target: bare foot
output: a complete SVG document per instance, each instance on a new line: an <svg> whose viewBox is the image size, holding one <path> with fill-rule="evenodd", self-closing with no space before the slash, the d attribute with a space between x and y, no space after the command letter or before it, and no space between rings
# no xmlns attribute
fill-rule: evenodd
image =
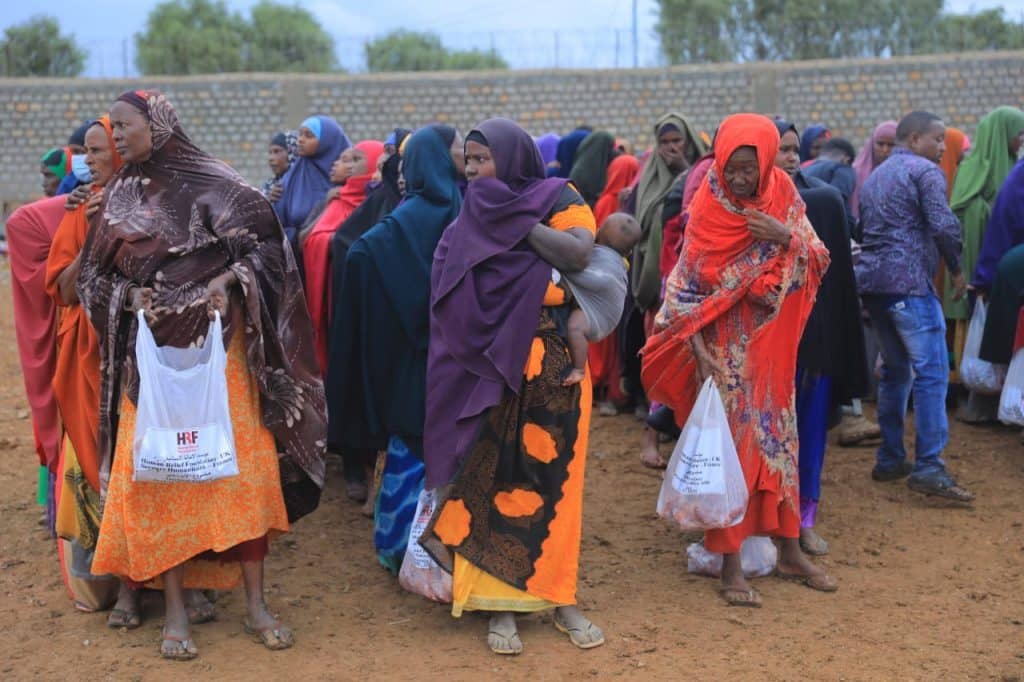
<svg viewBox="0 0 1024 682"><path fill-rule="evenodd" d="M573 368L568 375L562 382L562 386L570 386L578 384L585 378L585 369Z"/></svg>
<svg viewBox="0 0 1024 682"><path fill-rule="evenodd" d="M641 463L647 468L664 470L667 466L667 462L661 455L658 449L658 440L657 433L649 427L645 427L644 442L641 451Z"/></svg>

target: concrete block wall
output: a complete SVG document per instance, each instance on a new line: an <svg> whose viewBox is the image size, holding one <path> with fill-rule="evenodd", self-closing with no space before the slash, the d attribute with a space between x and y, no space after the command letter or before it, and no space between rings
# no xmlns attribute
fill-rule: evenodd
<svg viewBox="0 0 1024 682"><path fill-rule="evenodd" d="M1024 107L1024 52L992 52L903 58L759 64L678 66L658 69L569 71L565 70L353 75L239 74L123 80L54 79L0 79L0 200L9 206L40 196L39 158L47 148L62 145L77 123L106 111L119 93L129 88L162 89L176 106L187 133L206 151L229 162L255 185L266 177L266 144L276 130L296 127L305 116L318 112L336 117L353 140L384 137L396 126L415 127L439 120L465 131L484 118L500 115L515 119L535 136L550 131L565 133L580 122L608 130L642 148L652 143L652 121L670 109L684 113L696 126L709 132L729 113L747 111L786 115L801 127L820 120L859 146L877 122L917 109L930 109L970 134L983 114L1002 104Z"/></svg>

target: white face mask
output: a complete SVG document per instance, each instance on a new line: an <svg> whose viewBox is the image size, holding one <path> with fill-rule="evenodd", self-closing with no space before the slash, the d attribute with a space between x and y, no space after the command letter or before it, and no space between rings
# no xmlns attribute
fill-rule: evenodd
<svg viewBox="0 0 1024 682"><path fill-rule="evenodd" d="M82 183L92 182L91 169L87 166L85 160L87 155L82 154L78 155L72 155L71 170L75 177Z"/></svg>

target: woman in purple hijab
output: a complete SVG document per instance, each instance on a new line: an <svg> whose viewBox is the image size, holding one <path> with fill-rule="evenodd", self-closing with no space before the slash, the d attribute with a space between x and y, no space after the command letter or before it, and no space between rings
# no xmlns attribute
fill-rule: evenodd
<svg viewBox="0 0 1024 682"><path fill-rule="evenodd" d="M549 132L535 140L542 157L543 162L547 168L556 160L557 148L561 138L555 133Z"/></svg>
<svg viewBox="0 0 1024 682"><path fill-rule="evenodd" d="M591 406L591 381L563 387L562 380L572 367L566 341L566 323L573 301L558 272L582 271L589 261L595 230L593 214L567 179L547 178L537 145L517 124L505 119L489 119L467 136L465 147L469 185L460 215L443 234L433 259L425 440L426 488L437 490L438 502L434 516L419 542L453 577L453 616L468 610L492 611L487 643L496 654L519 654L522 650L513 613L555 609L553 624L581 649L603 644L605 636L575 606L581 527L583 482Z"/></svg>

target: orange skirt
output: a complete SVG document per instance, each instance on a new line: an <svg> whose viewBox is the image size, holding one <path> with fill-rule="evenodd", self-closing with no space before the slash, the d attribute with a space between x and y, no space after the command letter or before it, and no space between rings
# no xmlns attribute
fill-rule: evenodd
<svg viewBox="0 0 1024 682"><path fill-rule="evenodd" d="M233 477L205 483L159 483L133 482L133 443L137 409L126 397L122 397L115 453L97 548L92 567L94 575L111 574L140 583L150 582L175 566L185 563L185 588L230 589L238 585L242 578L239 564L194 558L207 551L222 552L244 542L288 531L289 527L281 487L277 451L273 436L261 421L258 388L248 368L242 334L235 334L229 349L226 369L230 411L240 474Z"/></svg>

